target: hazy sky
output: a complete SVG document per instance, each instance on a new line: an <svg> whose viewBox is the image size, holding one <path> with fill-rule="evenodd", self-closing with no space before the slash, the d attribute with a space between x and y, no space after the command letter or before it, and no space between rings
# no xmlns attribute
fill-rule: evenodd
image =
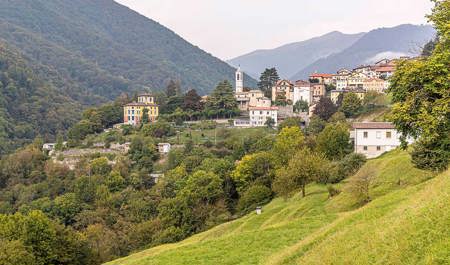
<svg viewBox="0 0 450 265"><path fill-rule="evenodd" d="M229 59L257 49L272 48L292 42L300 41L336 30L346 33L354 33L367 31L380 27L388 27L406 23L421 24L428 23L424 16L431 12L432 4L430 0L115 0L129 7L169 28L193 44L222 59Z"/></svg>

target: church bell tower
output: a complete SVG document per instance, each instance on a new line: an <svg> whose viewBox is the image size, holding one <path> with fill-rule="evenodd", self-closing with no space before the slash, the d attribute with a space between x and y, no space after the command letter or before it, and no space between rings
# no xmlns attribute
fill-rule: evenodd
<svg viewBox="0 0 450 265"><path fill-rule="evenodd" d="M235 92L238 93L243 92L244 84L243 77L244 79L244 74L241 70L240 65L236 72L235 77L235 85L236 83Z"/></svg>

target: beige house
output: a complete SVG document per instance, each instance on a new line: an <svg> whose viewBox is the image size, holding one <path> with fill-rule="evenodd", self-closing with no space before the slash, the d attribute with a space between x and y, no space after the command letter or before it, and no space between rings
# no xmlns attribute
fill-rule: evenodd
<svg viewBox="0 0 450 265"><path fill-rule="evenodd" d="M369 91L374 91L378 93L383 93L387 86L387 84L386 86L387 81L377 78L371 78L373 79L368 79L364 80L363 86L364 90Z"/></svg>
<svg viewBox="0 0 450 265"><path fill-rule="evenodd" d="M333 83L333 76L332 74L314 73L315 74L311 74L309 78L312 83L312 80L317 80L319 84L323 84L328 85Z"/></svg>
<svg viewBox="0 0 450 265"><path fill-rule="evenodd" d="M311 91L313 102L316 102L320 100L320 98L325 96L326 92L325 85L323 84L311 83Z"/></svg>
<svg viewBox="0 0 450 265"><path fill-rule="evenodd" d="M273 88L272 86L272 101L276 101L278 96L279 97L284 97L286 101L294 102L294 85L288 80L279 80Z"/></svg>
<svg viewBox="0 0 450 265"><path fill-rule="evenodd" d="M352 90L345 89L343 90L335 90L331 91L330 96L331 101L335 104L337 103L340 95L343 94L352 92L353 93L357 95L360 100L364 100L366 93L366 91L362 89L358 89Z"/></svg>
<svg viewBox="0 0 450 265"><path fill-rule="evenodd" d="M401 145L400 138L401 134L398 132L393 124L388 122L365 122L361 123L353 123L353 133L354 147L355 153L364 154L368 158L374 158L379 156L385 152L393 150ZM409 142L413 142L410 139Z"/></svg>

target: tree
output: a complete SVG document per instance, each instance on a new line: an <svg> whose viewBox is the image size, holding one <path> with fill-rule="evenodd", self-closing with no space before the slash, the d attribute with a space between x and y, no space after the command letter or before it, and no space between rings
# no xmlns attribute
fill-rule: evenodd
<svg viewBox="0 0 450 265"><path fill-rule="evenodd" d="M142 119L141 123L144 124L148 124L149 122L149 114L148 116L149 111L148 108L144 108L143 110Z"/></svg>
<svg viewBox="0 0 450 265"><path fill-rule="evenodd" d="M201 97L198 95L196 90L195 89L191 89L186 93L184 97L183 108L184 111L202 111L203 109L203 105L201 101Z"/></svg>
<svg viewBox="0 0 450 265"><path fill-rule="evenodd" d="M305 138L302 132L299 127L287 127L282 129L282 130L278 135L275 142L273 150L272 150L274 158L280 166L287 164L293 155L299 150L304 147L305 142Z"/></svg>
<svg viewBox="0 0 450 265"><path fill-rule="evenodd" d="M349 131L347 126L343 124L339 123L334 125L332 124L327 125L323 131L318 135L316 142L318 151L323 153L329 160L337 160L341 159L352 151L350 141Z"/></svg>
<svg viewBox="0 0 450 265"><path fill-rule="evenodd" d="M438 163L431 163L437 166L435 170L442 170L448 167L450 159L450 74L448 66L450 65L450 29L448 25L448 18L450 14L450 1L435 1L435 6L429 18L437 30L438 41L431 55L425 58L399 62L395 73L391 79L391 85L389 91L392 95L392 100L394 104L390 117L402 135L401 139L404 147L406 147L408 137L416 138L417 142L414 151L416 158L430 156ZM422 168L427 164L420 163L420 159L413 159L415 165Z"/></svg>
<svg viewBox="0 0 450 265"><path fill-rule="evenodd" d="M354 93L350 92L351 93L345 93L343 99L340 109L346 116L347 117L352 117L358 114L358 113L361 109L362 105L362 103L359 97Z"/></svg>
<svg viewBox="0 0 450 265"><path fill-rule="evenodd" d="M291 117L287 118L282 122L278 125L278 130L281 131L285 128L290 127L297 127L301 129L304 122L300 117Z"/></svg>
<svg viewBox="0 0 450 265"><path fill-rule="evenodd" d="M260 90L264 92L265 96L271 98L272 88L280 79L278 74L276 68L266 68L264 72L262 74L261 72L260 80L257 85Z"/></svg>
<svg viewBox="0 0 450 265"><path fill-rule="evenodd" d="M270 201L273 193L271 189L263 185L254 185L244 192L239 200L238 205L238 210L241 212L245 212L253 210L258 206L264 205Z"/></svg>
<svg viewBox="0 0 450 265"><path fill-rule="evenodd" d="M309 105L307 101L303 100L301 100L297 101L294 105L294 111L297 112L308 112L309 110Z"/></svg>
<svg viewBox="0 0 450 265"><path fill-rule="evenodd" d="M266 120L265 124L268 128L272 129L275 124L275 120L270 117L269 116Z"/></svg>
<svg viewBox="0 0 450 265"><path fill-rule="evenodd" d="M316 135L320 133L325 127L326 125L326 121L322 120L319 116L315 115L314 115L310 118L310 122L306 130L309 135Z"/></svg>
<svg viewBox="0 0 450 265"><path fill-rule="evenodd" d="M260 152L258 153L252 154L244 156L237 166L231 175L237 186L237 190L241 193L248 188L248 187L256 182L256 183L270 187L273 179L275 165L273 161L273 155L267 152Z"/></svg>
<svg viewBox="0 0 450 265"><path fill-rule="evenodd" d="M56 140L55 150L58 151L59 151L63 150L64 146L63 140L64 142L63 135L60 133L58 133Z"/></svg>
<svg viewBox="0 0 450 265"><path fill-rule="evenodd" d="M348 190L357 201L358 203L363 205L371 201L370 193L370 189L371 185L375 179L376 173L372 168L368 167L364 167L350 180Z"/></svg>
<svg viewBox="0 0 450 265"><path fill-rule="evenodd" d="M237 102L235 98L234 93L232 86L229 82L225 80L225 81L219 83L213 91L208 99L206 103L206 111L213 115L217 116L226 117L230 117L238 113L239 113Z"/></svg>
<svg viewBox="0 0 450 265"><path fill-rule="evenodd" d="M280 195L287 196L295 190L300 188L302 192L302 196L306 197L306 185L316 180L323 178L323 176L327 174L328 162L323 155L311 152L309 149L302 149L291 158L286 166L277 170L273 186L274 191Z"/></svg>
<svg viewBox="0 0 450 265"><path fill-rule="evenodd" d="M181 84L179 80L175 81L171 79L168 84L166 88L166 94L168 98L172 97L177 96L181 94Z"/></svg>
<svg viewBox="0 0 450 265"><path fill-rule="evenodd" d="M330 98L326 97L322 97L316 105L313 113L321 118L321 119L326 121L327 120L337 111L337 108L331 100Z"/></svg>
<svg viewBox="0 0 450 265"><path fill-rule="evenodd" d="M111 170L111 167L107 158L105 157L101 157L91 161L90 165L91 173L95 175L99 175L104 176L108 175Z"/></svg>

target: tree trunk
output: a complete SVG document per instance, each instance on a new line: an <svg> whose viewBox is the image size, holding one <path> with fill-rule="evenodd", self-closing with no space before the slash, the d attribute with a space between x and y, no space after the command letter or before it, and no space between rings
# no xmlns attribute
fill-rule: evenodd
<svg viewBox="0 0 450 265"><path fill-rule="evenodd" d="M306 195L305 189L305 185L302 185L302 197L305 197Z"/></svg>

